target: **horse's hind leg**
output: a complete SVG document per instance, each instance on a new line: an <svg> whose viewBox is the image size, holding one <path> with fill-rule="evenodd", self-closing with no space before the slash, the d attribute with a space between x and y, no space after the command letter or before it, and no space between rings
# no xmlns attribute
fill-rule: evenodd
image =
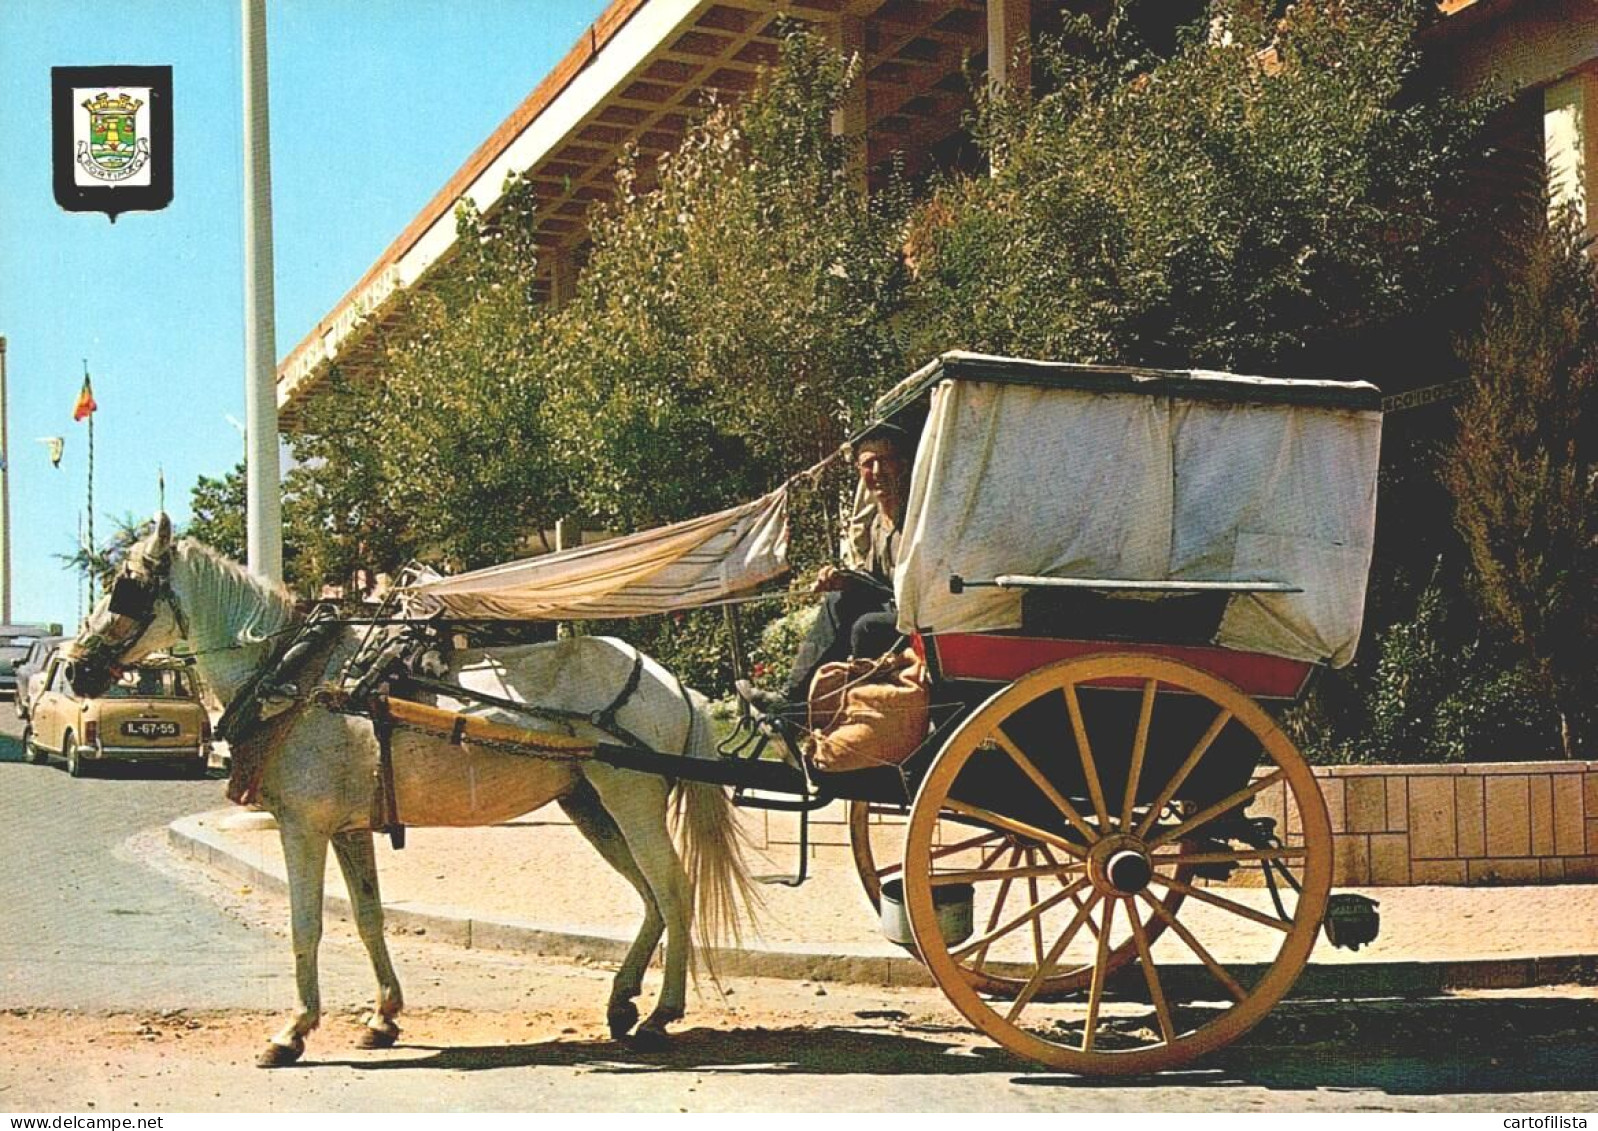
<svg viewBox="0 0 1598 1131"><path fill-rule="evenodd" d="M666 816L669 787L665 779L595 764L584 766L584 775L593 784L605 809L623 834L632 857L644 877L663 918L666 932L665 970L662 990L657 1006L639 1028L635 1038L642 1044L657 1045L664 1043L666 1025L684 1017L687 969L691 954L692 891L667 828Z"/></svg>
<svg viewBox="0 0 1598 1131"><path fill-rule="evenodd" d="M644 904L645 916L639 931L614 979L607 1010L607 1020L612 1038L619 1039L631 1032L638 1019L638 1010L634 1000L641 991L644 972L659 943L665 924L650 887L634 858L621 831L602 804L592 786L580 778L576 790L559 800L560 806L577 828L608 863L634 887Z"/></svg>
<svg viewBox="0 0 1598 1131"><path fill-rule="evenodd" d="M259 1067L279 1067L294 1063L304 1052L304 1037L320 1024L320 1004L317 957L322 930L323 892L328 838L319 831L308 831L285 822L280 818L280 835L284 853L290 900L291 936L296 968L296 1011L287 1025L275 1035L257 1061Z"/></svg>
<svg viewBox="0 0 1598 1131"><path fill-rule="evenodd" d="M367 1019L360 1045L365 1048L387 1048L395 1044L400 1031L395 1019L403 1007L403 996L384 936L383 913L372 835L368 830L357 830L334 835L332 842L353 907L356 926L371 961L378 985L375 1012Z"/></svg>

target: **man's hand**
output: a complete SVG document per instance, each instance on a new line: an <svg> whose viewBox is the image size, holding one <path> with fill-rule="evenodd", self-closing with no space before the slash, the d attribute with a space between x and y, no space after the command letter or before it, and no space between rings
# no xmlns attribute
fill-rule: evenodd
<svg viewBox="0 0 1598 1131"><path fill-rule="evenodd" d="M811 589L812 594L842 591L848 584L848 578L847 573L830 564L822 567L818 573Z"/></svg>
<svg viewBox="0 0 1598 1131"><path fill-rule="evenodd" d="M862 587L867 590L879 590L885 594L892 594L892 587L869 573L856 569L831 565L820 568L810 590L812 594L835 592Z"/></svg>

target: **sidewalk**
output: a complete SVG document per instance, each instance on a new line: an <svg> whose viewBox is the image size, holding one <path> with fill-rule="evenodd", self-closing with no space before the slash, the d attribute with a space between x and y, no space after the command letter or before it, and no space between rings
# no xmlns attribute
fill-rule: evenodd
<svg viewBox="0 0 1598 1131"><path fill-rule="evenodd" d="M389 926L461 945L620 961L640 921L638 898L552 806L510 824L478 829L408 829L406 849L396 851L378 837L379 870ZM1598 883L1499 887L1389 887L1362 890L1380 903L1381 935L1357 953L1333 948L1322 937L1296 991L1304 996L1402 995L1456 988L1509 988L1598 980ZM814 825L810 876L800 887L760 884L765 904L758 931L721 962L726 973L890 985L929 983L923 967L882 937L834 818ZM238 828L243 810L227 809L184 818L171 824L168 837L178 850L262 890L285 891L283 861L275 828ZM1238 918L1190 903L1180 914L1223 964L1259 961L1257 932L1231 928ZM749 861L756 876L789 873L797 865L797 851L774 826L784 818L746 811L740 815L756 848ZM343 883L330 857L327 894L337 913L348 914ZM1262 900L1259 890L1225 889L1229 899Z"/></svg>

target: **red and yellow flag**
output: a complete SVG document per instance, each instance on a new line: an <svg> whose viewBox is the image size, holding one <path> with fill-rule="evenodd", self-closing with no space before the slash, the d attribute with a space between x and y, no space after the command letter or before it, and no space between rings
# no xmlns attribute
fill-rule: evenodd
<svg viewBox="0 0 1598 1131"><path fill-rule="evenodd" d="M90 377L86 374L82 388L73 411L73 418L75 422L80 422L94 413L98 407L93 395Z"/></svg>

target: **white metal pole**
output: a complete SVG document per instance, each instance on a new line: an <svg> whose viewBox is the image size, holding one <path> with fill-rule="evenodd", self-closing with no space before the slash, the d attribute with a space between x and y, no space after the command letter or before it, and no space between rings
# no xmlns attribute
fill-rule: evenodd
<svg viewBox="0 0 1598 1131"><path fill-rule="evenodd" d="M267 48L265 0L242 0L244 87L243 104L246 411L247 451L246 492L247 562L251 571L272 581L282 581L281 511L277 413L273 244L272 240Z"/></svg>

